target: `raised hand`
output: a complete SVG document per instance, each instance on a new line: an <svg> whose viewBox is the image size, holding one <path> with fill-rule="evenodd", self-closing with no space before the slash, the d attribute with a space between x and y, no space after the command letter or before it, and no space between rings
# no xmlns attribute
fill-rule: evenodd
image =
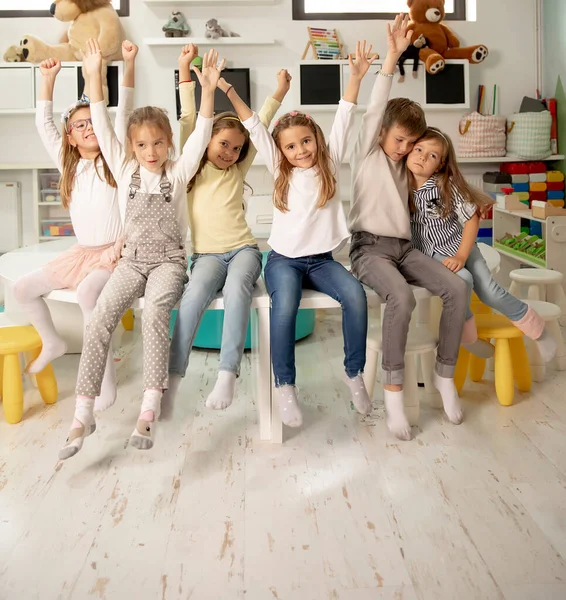
<svg viewBox="0 0 566 600"><path fill-rule="evenodd" d="M85 52L82 53L83 57L83 66L88 76L95 76L101 72L102 60L102 55L98 41L91 38L87 40Z"/></svg>
<svg viewBox="0 0 566 600"><path fill-rule="evenodd" d="M178 61L179 66L185 66L190 67L192 62L198 55L199 50L197 45L191 43L183 47L179 56Z"/></svg>
<svg viewBox="0 0 566 600"><path fill-rule="evenodd" d="M202 89L212 89L216 88L221 75L221 71L224 69L226 61L224 58L218 66L218 52L212 49L204 55L203 59L202 72L195 66L192 67L198 78Z"/></svg>
<svg viewBox="0 0 566 600"><path fill-rule="evenodd" d="M366 41L364 40L362 44L358 40L356 44L355 62L351 53L348 55L350 74L351 77L355 77L361 80L365 76L371 65L378 56L378 54L371 54L372 47L371 43L366 51Z"/></svg>
<svg viewBox="0 0 566 600"><path fill-rule="evenodd" d="M135 59L139 49L138 46L127 40L122 42L122 54L124 62L133 62Z"/></svg>
<svg viewBox="0 0 566 600"><path fill-rule="evenodd" d="M40 63L40 72L43 77L56 77L61 69L61 63L59 59L49 58Z"/></svg>
<svg viewBox="0 0 566 600"><path fill-rule="evenodd" d="M395 18L393 25L387 24L388 50L391 53L400 55L407 49L411 42L413 31L407 31L409 16L402 13Z"/></svg>
<svg viewBox="0 0 566 600"><path fill-rule="evenodd" d="M217 86L219 89L225 93L228 91L230 87L232 87L230 83L229 83L222 77L220 77L218 81Z"/></svg>
<svg viewBox="0 0 566 600"><path fill-rule="evenodd" d="M291 82L292 81L292 77L286 69L281 69L277 74L278 87L278 91L285 95L289 91Z"/></svg>

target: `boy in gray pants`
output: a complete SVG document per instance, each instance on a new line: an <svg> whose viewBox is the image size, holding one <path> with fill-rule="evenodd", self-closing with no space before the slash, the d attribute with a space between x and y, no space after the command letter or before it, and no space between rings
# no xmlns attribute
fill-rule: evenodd
<svg viewBox="0 0 566 600"><path fill-rule="evenodd" d="M388 427L399 439L411 440L411 432L403 404L404 357L409 325L415 301L410 285L420 286L441 297L444 309L441 320L434 383L442 397L445 412L452 423L459 424L464 418L453 378L466 312L466 287L462 280L440 263L413 248L411 241L408 182L404 158L411 150L415 142L426 130L425 116L420 106L411 100L400 98L388 101L393 76L399 56L410 44L412 32L407 32L408 16L398 15L392 27L388 24L388 53L376 79L351 160L353 189L349 225L352 235L350 256L353 273L365 284L371 287L386 303L382 331L383 354L382 363L384 393Z"/></svg>

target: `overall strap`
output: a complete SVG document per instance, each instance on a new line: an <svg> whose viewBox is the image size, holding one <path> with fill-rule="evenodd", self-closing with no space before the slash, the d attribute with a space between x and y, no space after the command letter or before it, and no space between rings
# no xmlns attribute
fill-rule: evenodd
<svg viewBox="0 0 566 600"><path fill-rule="evenodd" d="M132 199L134 198L136 193L140 190L141 185L140 166L138 165L134 173L132 174L131 179L129 186L129 198Z"/></svg>
<svg viewBox="0 0 566 600"><path fill-rule="evenodd" d="M172 186L168 179L166 175L166 171L164 170L161 178L160 185L160 192L163 196L166 202L171 202L172 196L171 194Z"/></svg>

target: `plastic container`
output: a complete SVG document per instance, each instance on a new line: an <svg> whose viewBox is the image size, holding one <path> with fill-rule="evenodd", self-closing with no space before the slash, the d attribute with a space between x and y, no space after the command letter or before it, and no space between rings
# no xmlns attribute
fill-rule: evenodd
<svg viewBox="0 0 566 600"><path fill-rule="evenodd" d="M61 203L61 197L59 191L55 189L42 189L40 193L41 197L40 203L45 204L52 204Z"/></svg>
<svg viewBox="0 0 566 600"><path fill-rule="evenodd" d="M40 187L42 191L45 190L51 190L51 191L59 189L59 181L60 175L58 171L46 171L39 174Z"/></svg>

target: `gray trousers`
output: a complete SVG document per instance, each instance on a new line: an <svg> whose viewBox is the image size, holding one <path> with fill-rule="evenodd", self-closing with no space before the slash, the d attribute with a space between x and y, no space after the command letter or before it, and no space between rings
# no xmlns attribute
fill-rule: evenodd
<svg viewBox="0 0 566 600"><path fill-rule="evenodd" d="M402 385L404 378L404 355L411 316L416 304L410 285L421 286L442 299L443 311L440 326L436 371L442 377L453 377L467 308L467 288L465 282L439 262L413 248L410 241L396 238L377 236L367 232L355 232L352 237L350 255L352 270L361 282L370 287L386 302L382 330L382 356L383 384Z"/></svg>
<svg viewBox="0 0 566 600"><path fill-rule="evenodd" d="M145 296L142 326L143 352L143 388L167 389L168 384L169 338L170 319L172 310L182 296L184 284L188 281L185 259L180 257L172 260L166 258L155 262L124 258L120 259L115 270L103 289L87 327L79 369L76 390L77 395L95 397L99 395L112 334L126 311L135 299Z"/></svg>

